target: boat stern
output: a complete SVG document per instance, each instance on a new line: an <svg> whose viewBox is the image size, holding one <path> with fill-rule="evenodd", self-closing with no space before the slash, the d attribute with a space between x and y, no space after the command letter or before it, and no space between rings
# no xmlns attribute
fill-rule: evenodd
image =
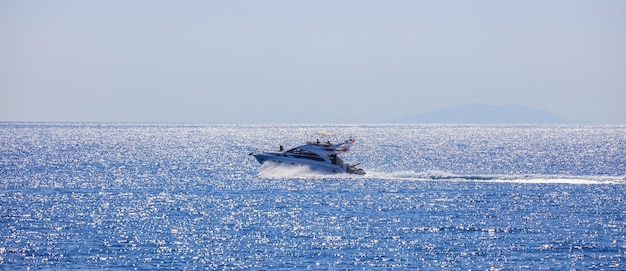
<svg viewBox="0 0 626 271"><path fill-rule="evenodd" d="M350 165L349 167L348 165L346 172L350 174L361 175L366 175L366 172L361 168L357 168L356 165Z"/></svg>

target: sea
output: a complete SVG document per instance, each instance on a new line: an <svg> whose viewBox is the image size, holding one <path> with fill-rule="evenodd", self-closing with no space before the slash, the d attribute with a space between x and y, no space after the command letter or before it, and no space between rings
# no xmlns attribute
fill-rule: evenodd
<svg viewBox="0 0 626 271"><path fill-rule="evenodd" d="M0 122L0 270L372 270L626 270L626 125L469 125L439 124L214 124L140 123L38 123ZM338 135L332 141L342 141L352 136L357 142L342 159L366 170L366 176L318 174L305 168L262 167L249 153L301 145L317 131L329 131Z"/></svg>

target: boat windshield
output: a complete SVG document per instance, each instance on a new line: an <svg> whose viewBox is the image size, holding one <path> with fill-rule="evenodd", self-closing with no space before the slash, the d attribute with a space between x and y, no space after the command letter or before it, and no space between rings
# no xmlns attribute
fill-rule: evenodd
<svg viewBox="0 0 626 271"><path fill-rule="evenodd" d="M337 164L335 165L343 166L344 164L344 162L340 157L335 154L330 154L332 155L328 155L329 159L331 160L332 164Z"/></svg>
<svg viewBox="0 0 626 271"><path fill-rule="evenodd" d="M297 148L293 148L285 152L286 153L294 154L292 155L297 158L301 158L319 161L324 161L324 159L317 154L313 152L310 151Z"/></svg>

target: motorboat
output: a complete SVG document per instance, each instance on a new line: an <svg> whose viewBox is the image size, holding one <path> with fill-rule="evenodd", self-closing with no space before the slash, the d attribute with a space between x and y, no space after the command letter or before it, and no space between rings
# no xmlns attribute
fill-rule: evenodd
<svg viewBox="0 0 626 271"><path fill-rule="evenodd" d="M293 166L305 166L310 168L311 170L329 173L344 173L362 175L366 174L364 170L356 167L358 164L353 165L345 162L339 157L340 154L347 153L356 141L352 137L340 143L333 143L329 140L322 140L318 139L306 141L306 144L286 150L281 144L278 151L269 151L258 153L250 153L260 164L269 163L274 163L278 165ZM327 137L332 135L332 133L326 132L319 132L314 135Z"/></svg>

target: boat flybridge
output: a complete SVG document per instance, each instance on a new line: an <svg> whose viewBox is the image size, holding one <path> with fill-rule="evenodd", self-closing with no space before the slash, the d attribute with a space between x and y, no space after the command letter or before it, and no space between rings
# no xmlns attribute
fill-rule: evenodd
<svg viewBox="0 0 626 271"><path fill-rule="evenodd" d="M281 144L278 151L268 151L260 153L251 153L260 164L268 163L275 163L279 165L294 166L306 166L313 170L331 173L345 173L361 175L366 175L365 170L355 167L359 164L352 165L343 161L338 155L342 153L347 153L356 141L351 137L343 143L332 144L329 139L320 141L319 139L306 141L305 145L298 146L285 151ZM328 137L334 134L327 132L319 132L314 135Z"/></svg>

